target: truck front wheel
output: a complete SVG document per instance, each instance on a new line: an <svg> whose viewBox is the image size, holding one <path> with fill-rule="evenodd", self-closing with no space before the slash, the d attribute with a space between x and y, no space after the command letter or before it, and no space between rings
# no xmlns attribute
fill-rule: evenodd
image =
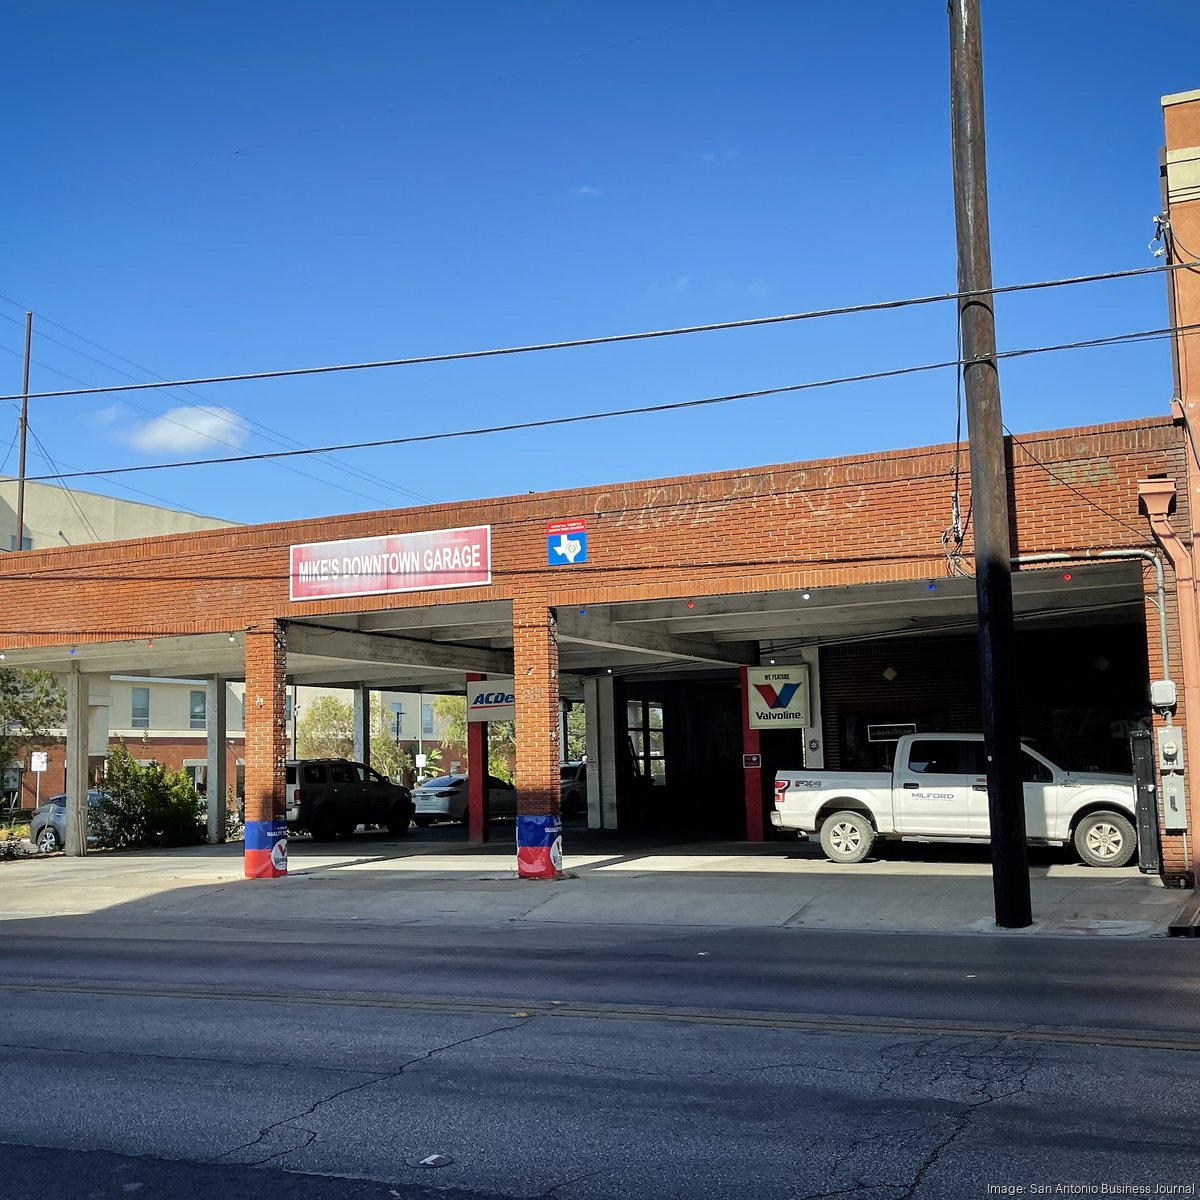
<svg viewBox="0 0 1200 1200"><path fill-rule="evenodd" d="M1079 821L1074 837L1074 844L1083 864L1094 867L1123 867L1130 861L1136 851L1136 837L1132 823L1125 817L1110 810L1090 814Z"/></svg>
<svg viewBox="0 0 1200 1200"><path fill-rule="evenodd" d="M876 833L868 818L863 813L847 810L834 813L825 819L820 830L820 843L827 857L834 862L851 864L863 861L871 851L876 838Z"/></svg>

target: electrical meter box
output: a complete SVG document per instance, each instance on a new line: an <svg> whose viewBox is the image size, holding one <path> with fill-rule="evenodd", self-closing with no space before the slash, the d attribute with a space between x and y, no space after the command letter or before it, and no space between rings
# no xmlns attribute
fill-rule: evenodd
<svg viewBox="0 0 1200 1200"><path fill-rule="evenodd" d="M1164 827L1167 832L1182 832L1188 830L1187 804L1184 769L1184 741L1182 727L1172 726L1157 730L1158 764L1161 782L1161 801Z"/></svg>

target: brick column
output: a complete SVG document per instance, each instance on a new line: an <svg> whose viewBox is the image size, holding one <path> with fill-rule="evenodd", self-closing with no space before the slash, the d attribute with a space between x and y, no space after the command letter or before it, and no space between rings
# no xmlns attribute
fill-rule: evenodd
<svg viewBox="0 0 1200 1200"><path fill-rule="evenodd" d="M285 767L287 752L286 701L286 635L284 622L274 621L248 629L245 639L245 874L247 878L272 878L286 874Z"/></svg>
<svg viewBox="0 0 1200 1200"><path fill-rule="evenodd" d="M558 658L555 614L543 604L517 597L513 602L513 630L516 720L516 782L518 793L518 871L523 877L553 878L561 874L560 780Z"/></svg>

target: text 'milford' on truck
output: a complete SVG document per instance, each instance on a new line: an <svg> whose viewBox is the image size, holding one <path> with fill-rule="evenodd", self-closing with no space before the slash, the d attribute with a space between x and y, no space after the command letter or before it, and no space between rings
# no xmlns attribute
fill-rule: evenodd
<svg viewBox="0 0 1200 1200"><path fill-rule="evenodd" d="M806 834L819 833L822 848L830 860L842 863L861 863L878 839L924 838L988 841L990 824L982 734L937 734L905 735L898 740L892 772L781 771L776 774L772 825ZM1039 846L1073 844L1084 864L1096 867L1122 867L1136 852L1134 779L1131 775L1074 772L1061 769L1027 746L1020 747L1028 841Z"/></svg>

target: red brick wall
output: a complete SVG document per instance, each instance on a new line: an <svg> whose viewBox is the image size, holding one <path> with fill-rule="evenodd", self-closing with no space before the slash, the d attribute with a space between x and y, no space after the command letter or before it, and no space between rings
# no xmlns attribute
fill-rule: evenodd
<svg viewBox="0 0 1200 1200"><path fill-rule="evenodd" d="M29 552L0 558L0 585L6 600L0 635L8 645L54 644L230 630L285 617L524 597L547 605L718 594L943 576L941 532L948 523L954 448L944 446L642 483L190 533L167 537ZM1014 550L1021 553L1151 545L1146 523L1138 511L1136 479L1155 472L1183 479L1183 441L1169 419L1161 418L1075 430L1024 435L1013 449ZM494 583L488 587L291 604L288 598L288 549L292 543L474 524L493 526ZM589 562L566 573L545 570L544 522L570 516L588 519ZM1189 532L1186 497L1181 494L1176 526Z"/></svg>
<svg viewBox="0 0 1200 1200"><path fill-rule="evenodd" d="M286 636L281 622L269 622L248 630L246 636L246 686L245 690L246 738L245 769L245 821L264 821L283 818L285 807L285 766L288 747L286 717Z"/></svg>
<svg viewBox="0 0 1200 1200"><path fill-rule="evenodd" d="M558 649L556 629L546 604L522 598L513 601L513 623L517 757L515 781L520 812L530 815L555 815L560 809L560 749L558 745Z"/></svg>
<svg viewBox="0 0 1200 1200"><path fill-rule="evenodd" d="M182 771L185 761L207 761L207 744L205 736L194 738L176 738L154 737L143 740L126 739L126 744L132 756L139 761L152 760L169 769ZM65 791L65 746L61 743L31 747L44 750L48 753L47 771L41 777L41 798ZM236 779L237 760L244 754L240 739L229 738L226 753L227 786L232 790ZM21 807L29 809L34 808L37 791L36 778L32 772L25 770L22 776ZM89 775L92 780L100 779L105 757L92 754L89 759ZM20 756L28 762L28 751ZM109 745L115 745L118 739L112 738Z"/></svg>
<svg viewBox="0 0 1200 1200"><path fill-rule="evenodd" d="M524 701L524 712L547 714L541 731L527 718L519 744L518 783L529 811L553 811L558 748L549 743L557 665L540 616L550 606L763 591L943 577L947 573L940 535L950 519L954 447L940 446L604 487L307 520L0 556L1 636L8 645L57 644L256 628L247 638L247 815L271 816L282 802L283 665L272 631L278 618L498 599L514 601L518 669L532 676L538 697ZM1137 480L1156 473L1181 482L1176 527L1186 539L1191 532L1182 433L1167 417L1025 435L1010 447L1014 554L1153 546L1138 506ZM488 587L294 604L288 598L289 546L297 543L478 524L491 524L494 582ZM590 561L567 572L546 570L545 523L570 518L587 518ZM1178 656L1177 620L1171 610L1172 654Z"/></svg>

